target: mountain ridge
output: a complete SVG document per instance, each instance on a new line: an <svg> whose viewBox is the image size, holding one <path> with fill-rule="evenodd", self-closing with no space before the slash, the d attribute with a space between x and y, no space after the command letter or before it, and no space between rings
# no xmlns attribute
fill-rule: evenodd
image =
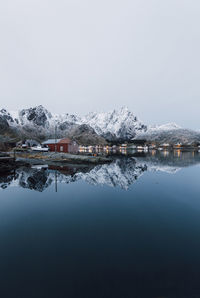
<svg viewBox="0 0 200 298"><path fill-rule="evenodd" d="M5 109L0 110L0 138L2 135L11 136L15 136L21 139L24 138L35 138L39 140L50 138L55 136L55 127L57 138L68 137L73 138L82 144L95 145L93 144L100 145L106 144L106 142L130 142L134 140L139 140L144 139L149 142L168 143L185 143L190 144L195 142L200 144L200 131L196 131L189 129L183 129L175 123L168 123L163 125L151 126L147 126L142 122L126 107L124 107L107 112L90 112L85 116L81 117L75 114L62 113L61 115L52 113L41 105L25 109L23 109L17 112L10 112Z"/></svg>
<svg viewBox="0 0 200 298"><path fill-rule="evenodd" d="M2 122L2 129L8 127L20 135L28 135L37 136L41 139L47 138L55 135L55 126L57 129L57 133L58 137L63 137L69 134L73 130L82 125L87 125L89 131L93 129L96 134L108 141L125 141L135 137L138 132L146 131L147 126L137 119L137 117L125 107L105 113L98 113L92 112L83 117L66 113L61 115L53 114L41 105L27 109L23 109L18 112L9 112L5 109L0 110L0 118Z"/></svg>

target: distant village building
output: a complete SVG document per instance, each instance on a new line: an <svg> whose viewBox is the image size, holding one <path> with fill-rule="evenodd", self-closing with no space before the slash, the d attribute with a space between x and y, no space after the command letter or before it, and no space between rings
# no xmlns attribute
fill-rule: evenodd
<svg viewBox="0 0 200 298"><path fill-rule="evenodd" d="M145 139L133 139L131 142L132 144L137 145L142 145L140 146L145 145L147 144L147 140Z"/></svg>
<svg viewBox="0 0 200 298"><path fill-rule="evenodd" d="M69 139L70 138L66 138L62 139L56 139L58 140L53 139L49 139L41 144L44 146L48 146L49 150L53 152L70 153L78 153L79 149L79 148L78 144L74 141Z"/></svg>

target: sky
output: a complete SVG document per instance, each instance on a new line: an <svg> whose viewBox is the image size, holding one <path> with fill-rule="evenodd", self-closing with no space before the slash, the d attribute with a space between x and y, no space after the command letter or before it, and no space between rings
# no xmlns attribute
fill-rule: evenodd
<svg viewBox="0 0 200 298"><path fill-rule="evenodd" d="M175 122L184 127L200 129L199 117L200 107L200 0L194 0L49 0L8 0L0 2L0 108L6 108L10 110L17 110L41 104L52 112L61 113L77 113L82 115L92 111L107 111L126 106L146 124L160 124L170 122Z"/></svg>

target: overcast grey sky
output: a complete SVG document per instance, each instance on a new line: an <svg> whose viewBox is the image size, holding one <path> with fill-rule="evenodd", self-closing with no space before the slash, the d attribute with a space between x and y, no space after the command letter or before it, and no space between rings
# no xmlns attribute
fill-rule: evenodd
<svg viewBox="0 0 200 298"><path fill-rule="evenodd" d="M200 128L199 116L200 112L200 0L68 0L6 0L0 2L0 106L13 110L42 104L53 112L64 112L85 114L89 111L105 111L126 105L142 120L147 123L162 123L174 121L185 127Z"/></svg>

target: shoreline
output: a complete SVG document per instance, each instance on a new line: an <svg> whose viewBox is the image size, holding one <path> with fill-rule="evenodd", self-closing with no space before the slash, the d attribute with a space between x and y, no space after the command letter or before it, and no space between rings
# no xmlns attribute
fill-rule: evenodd
<svg viewBox="0 0 200 298"><path fill-rule="evenodd" d="M113 159L108 157L97 156L93 156L77 155L66 153L45 152L39 152L35 153L31 152L16 152L16 161L21 161L33 163L40 163L45 164L43 163L50 164L61 164L59 165L68 164L79 164L77 165L84 164L92 164L96 165L101 164L108 163L112 162ZM14 154L12 151L11 155L14 156Z"/></svg>

